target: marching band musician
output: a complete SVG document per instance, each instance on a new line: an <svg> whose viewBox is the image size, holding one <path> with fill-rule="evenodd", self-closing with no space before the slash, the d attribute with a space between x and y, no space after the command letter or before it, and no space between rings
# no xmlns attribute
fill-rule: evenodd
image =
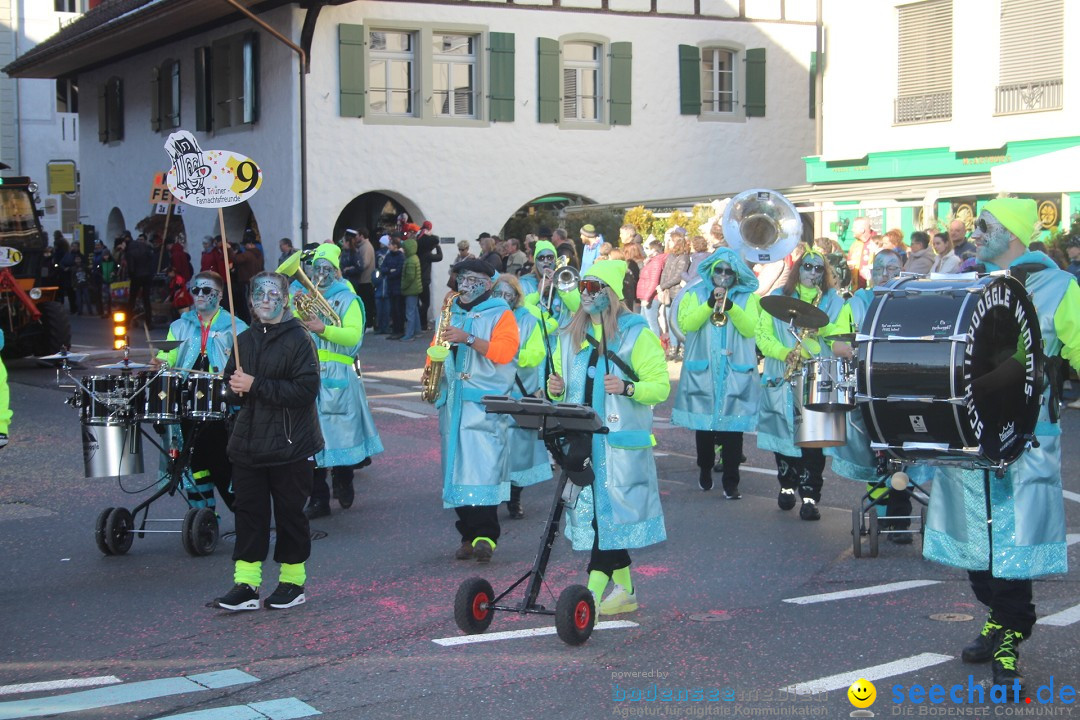
<svg viewBox="0 0 1080 720"><path fill-rule="evenodd" d="M1055 400L1047 387L1035 431L1039 444L1030 448L999 477L979 470L937 468L924 536L923 551L925 558L967 570L975 597L990 609L981 634L961 652L965 663L991 662L994 685L1024 683L1018 664L1018 644L1030 636L1036 617L1032 596L1032 577L1067 572L1066 528L1062 492L1060 436ZM1060 269L1047 255L1026 249L1040 228L1036 202L1030 199L1000 198L988 201L977 219L973 236L978 258L990 271L1009 268L1023 281L1037 311L1045 357L1060 356L1074 368L1080 368L1080 289L1069 272ZM998 368L1014 374L1009 382L1023 383L1025 357L1012 356ZM972 393L994 394L998 386L980 387L979 378L972 383Z"/></svg>
<svg viewBox="0 0 1080 720"><path fill-rule="evenodd" d="M877 502L884 494L884 515L898 519L882 521L882 529L906 530L909 526L912 509L910 489L898 490L879 485L876 455L870 447L870 441L861 410L846 413L847 441L843 446L827 448L824 453L832 458L831 470L838 475L853 480L867 482L867 490L870 498ZM860 327L874 297L872 287L881 286L897 277L901 271L901 262L898 254L892 250L881 250L874 256L871 272L871 286L856 291L846 304L836 324L840 328L850 328L853 333ZM855 355L848 343L840 341L833 343L834 355L851 359ZM907 533L890 533L885 536L895 544L910 544L913 538Z"/></svg>
<svg viewBox="0 0 1080 720"><path fill-rule="evenodd" d="M7 379L7 371L1 358L0 361L0 450L8 444L8 435L12 413L10 409L9 390ZM4 348L5 340L3 330L0 328L0 350Z"/></svg>
<svg viewBox="0 0 1080 720"><path fill-rule="evenodd" d="M439 410L444 508L455 508L458 518L456 525L462 542L455 554L456 559L489 562L500 534L497 507L510 498L509 459L507 443L509 415L487 414L481 400L484 395L509 395L514 385L515 365L513 361L519 350L519 331L513 314L504 300L492 296L495 269L482 260L468 259L454 265L459 295L447 297L432 344L427 351L429 361L443 362L443 374L435 406ZM440 343L440 339L450 345L449 349Z"/></svg>
<svg viewBox="0 0 1080 720"><path fill-rule="evenodd" d="M780 487L777 502L781 510L791 510L796 505L796 488L801 499L800 518L809 521L820 520L820 513L816 506L820 499L825 461L821 448L801 448L795 445L795 431L794 424L795 398L788 376L788 370L801 361L829 352L820 338L839 332L833 324L838 318L844 303L835 288L831 269L820 252L808 247L800 257L795 258L793 268L784 285L770 294L793 297L816 306L828 316L830 324L816 331L803 329L801 349L795 349L796 341L790 334L788 324L764 312L760 313L756 334L757 345L765 358L762 399L758 423L758 445L760 449L773 451L776 457Z"/></svg>
<svg viewBox="0 0 1080 720"><path fill-rule="evenodd" d="M739 499L739 468L743 452L743 433L756 429L760 391L755 342L761 300L754 293L758 286L757 278L738 254L727 247L720 247L699 264L697 271L703 282L689 286L680 302L677 321L687 338L683 372L677 387L671 423L695 430L697 463L699 468L699 487L704 491L711 490L716 444L722 445L723 472L722 481L725 499ZM725 318L722 326L710 321L715 318Z"/></svg>
<svg viewBox="0 0 1080 720"><path fill-rule="evenodd" d="M193 308L171 323L166 340L181 340L179 347L167 352L160 352L150 363L156 367L166 364L173 368L221 374L232 351L232 319L229 312L220 306L225 285L222 277L213 271L202 271L194 276L189 284L194 303ZM232 468L225 451L228 438L227 420L201 420L199 424L199 433L192 449L190 466L191 484L185 484L189 501L193 507L215 507L214 488L229 508L233 510L234 496L231 486ZM172 441L182 426L167 426L167 440ZM247 323L236 318L237 334L248 328Z"/></svg>
<svg viewBox="0 0 1080 720"><path fill-rule="evenodd" d="M341 321L341 326L326 323L318 314L299 318L313 336L319 356L321 383L318 402L319 420L326 447L315 456L316 465L311 495L305 514L309 519L329 516L331 493L326 480L329 469L333 487L333 496L344 510L352 506L354 498L354 469L370 464L370 458L384 450L368 404L364 387L358 371L357 358L364 336L365 311L361 301L348 282L342 279L340 268L341 249L333 243L323 243L316 249L312 263L314 285Z"/></svg>
<svg viewBox="0 0 1080 720"><path fill-rule="evenodd" d="M662 346L644 318L627 310L621 301L627 264L617 259L593 263L579 284L581 305L567 329L560 331L555 356L555 372L548 378L547 389L553 400L592 405L611 431L591 437L591 463L596 481L582 490L575 507L569 511L566 532L575 550L591 550L588 588L599 601L610 580L616 587L598 606L602 616L637 611L636 589L631 579L629 550L654 544L667 539L653 451L652 406L666 401L671 388Z"/></svg>
<svg viewBox="0 0 1080 720"><path fill-rule="evenodd" d="M230 404L241 406L228 443L228 455L233 464L233 485L235 492L236 538L234 552L234 586L225 594L207 605L232 611L258 610L264 562L269 551L271 520L276 531L274 560L280 564L279 585L263 604L268 609L286 609L305 602L306 563L311 549L310 525L302 510L312 487L313 456L323 448L316 405L320 384L318 356L308 330L289 313L288 279L279 273L263 272L251 278L250 296L254 325L237 337L242 370L237 367L237 356L230 356L224 371Z"/></svg>
<svg viewBox="0 0 1080 720"><path fill-rule="evenodd" d="M493 297L504 300L512 309L519 329L519 349L515 359L516 371L512 396L516 398L536 395L543 385L544 367L547 351L540 325L542 313L535 306L524 305L521 284L516 276L504 273L498 276L492 292ZM509 516L514 519L525 518L520 496L524 487L552 478L549 455L543 441L535 430L525 430L512 421L509 426L510 484ZM548 332L554 333L557 328L553 318L545 316L548 323Z"/></svg>
<svg viewBox="0 0 1080 720"><path fill-rule="evenodd" d="M520 278L525 304L540 308L543 313L551 315L557 319L559 328L565 328L577 310L580 300L575 289L564 292L552 289L555 278L557 250L554 244L546 240L539 240L535 246L533 255L534 263L532 272ZM550 295L552 307L545 306ZM553 347L555 341L553 337L548 337Z"/></svg>

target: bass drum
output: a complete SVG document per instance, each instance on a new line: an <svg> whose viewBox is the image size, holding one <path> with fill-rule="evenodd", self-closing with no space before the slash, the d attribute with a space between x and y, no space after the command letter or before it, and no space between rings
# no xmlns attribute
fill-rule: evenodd
<svg viewBox="0 0 1080 720"><path fill-rule="evenodd" d="M1020 457L1034 433L1039 411L1042 386L1041 335L1037 315L1022 283L1006 275L988 275L975 278L925 279L899 278L874 291L876 296L865 317L858 339L858 395L873 448L901 461L985 467L1009 464Z"/></svg>

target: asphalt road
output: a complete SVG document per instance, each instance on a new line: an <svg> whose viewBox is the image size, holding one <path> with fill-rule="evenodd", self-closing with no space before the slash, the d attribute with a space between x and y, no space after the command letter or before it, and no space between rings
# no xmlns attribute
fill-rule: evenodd
<svg viewBox="0 0 1080 720"><path fill-rule="evenodd" d="M137 505L151 475L114 479L83 478L79 421L51 369L29 360L9 364L14 420L11 445L0 454L0 551L8 579L0 585L0 717L252 719L301 717L317 713L333 719L458 717L591 718L613 715L846 717L853 709L845 691L863 676L877 684L876 715L1016 710L991 704L895 705L893 686L963 685L989 678L989 667L961 664L959 650L978 632L984 617L961 572L922 560L919 541L904 547L883 541L879 558L852 557L852 513L863 488L827 473L820 522L810 523L777 509L774 461L748 438L740 502L698 490L691 433L669 425L670 401L656 409L659 471L669 540L632 554L641 610L625 617L632 626L597 630L586 644L571 648L549 633L449 646L434 641L463 637L453 621L453 594L466 577L484 575L499 592L525 572L537 550L553 482L525 490L526 519L503 521L503 537L489 567L455 560L454 514L441 508L437 418L417 397L423 342L395 343L368 334L363 357L367 388L386 451L357 475L357 504L312 524L318 535L308 567L308 604L287 611L228 614L203 607L232 584L229 537L209 557L189 558L175 533L138 537L126 556L103 557L93 542L94 520L105 507ZM1042 624L1020 649L1030 687L1080 684L1080 594L1075 571L1035 583L1038 610L1059 624ZM557 541L541 600L551 608L563 587L585 582L587 557ZM1071 561L1080 562L1080 484L1077 445L1065 441L1064 477ZM110 362L108 323L93 317L75 321L75 343L92 352L90 363ZM487 634L552 626L549 618L498 613ZM156 502L150 517L178 518L187 506L177 497ZM1064 437L1075 438L1080 412L1067 410ZM1075 706L1035 704L1019 707L1065 714ZM650 700L681 692L689 692L685 701ZM232 531L232 516L223 509L222 532Z"/></svg>

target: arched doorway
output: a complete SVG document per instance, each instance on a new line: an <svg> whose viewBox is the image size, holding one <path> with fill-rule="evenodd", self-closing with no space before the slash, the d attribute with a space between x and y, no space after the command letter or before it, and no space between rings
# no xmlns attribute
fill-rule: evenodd
<svg viewBox="0 0 1080 720"><path fill-rule="evenodd" d="M504 224L501 231L501 238L515 237L522 240L528 233L537 234L542 227L551 230L565 225L565 208L573 206L582 206L595 204L594 200L579 194L567 192L555 192L536 197L521 206ZM570 240L577 240L572 234Z"/></svg>
<svg viewBox="0 0 1080 720"><path fill-rule="evenodd" d="M106 224L104 241L107 246L111 248L116 239L120 237L127 228L122 212L119 208L115 207L110 211Z"/></svg>
<svg viewBox="0 0 1080 720"><path fill-rule="evenodd" d="M424 220L417 205L409 199L390 191L372 191L357 196L343 208L334 225L333 236L335 240L342 237L346 228L366 228L375 243L384 229L394 226L398 215L403 212L407 213L411 221L420 225Z"/></svg>

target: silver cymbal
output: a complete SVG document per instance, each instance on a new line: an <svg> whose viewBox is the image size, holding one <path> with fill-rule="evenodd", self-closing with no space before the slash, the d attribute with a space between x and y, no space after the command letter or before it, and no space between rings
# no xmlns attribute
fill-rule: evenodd
<svg viewBox="0 0 1080 720"><path fill-rule="evenodd" d="M148 364L130 361L121 361L116 363L103 365L98 365L97 368L102 369L135 370L148 369L152 366Z"/></svg>
<svg viewBox="0 0 1080 720"><path fill-rule="evenodd" d="M34 359L43 361L60 360L68 360L74 363L78 363L86 359L90 355L82 353L74 353L62 350L60 352L50 355L37 357Z"/></svg>
<svg viewBox="0 0 1080 720"><path fill-rule="evenodd" d="M164 352L168 352L179 347L183 341L179 340L168 340L165 339L161 340L152 340L148 343L151 347Z"/></svg>
<svg viewBox="0 0 1080 720"><path fill-rule="evenodd" d="M776 318L786 322L793 322L797 327L816 329L823 327L829 323L828 315L819 308L793 297L778 295L771 295L761 298L760 302L762 309Z"/></svg>
<svg viewBox="0 0 1080 720"><path fill-rule="evenodd" d="M179 368L170 368L176 370L181 370L187 373L191 376L202 377L214 377L221 378L224 376L220 373L215 373L206 371L190 370Z"/></svg>

